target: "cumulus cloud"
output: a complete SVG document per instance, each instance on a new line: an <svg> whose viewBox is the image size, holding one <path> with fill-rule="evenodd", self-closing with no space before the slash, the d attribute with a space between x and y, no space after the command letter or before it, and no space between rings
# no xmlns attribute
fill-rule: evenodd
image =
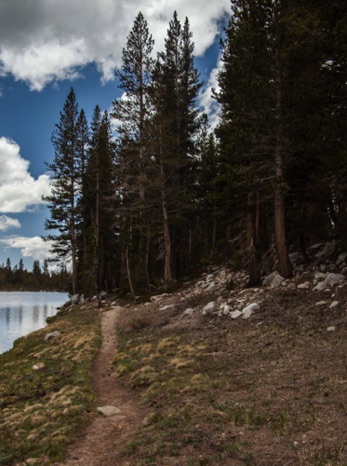
<svg viewBox="0 0 347 466"><path fill-rule="evenodd" d="M1 136L0 141L0 213L15 213L27 211L31 206L43 204L42 197L50 194L50 179L48 175L44 174L40 176L35 180L29 172L29 162L21 157L20 152L20 148L15 142Z"/></svg>
<svg viewBox="0 0 347 466"><path fill-rule="evenodd" d="M44 242L41 237L36 236L34 237L27 237L13 236L5 239L0 239L0 243L10 248L19 249L21 250L21 255L24 257L31 257L36 260L40 260L42 261L50 257L50 253L49 252L52 246L52 242L48 241Z"/></svg>
<svg viewBox="0 0 347 466"><path fill-rule="evenodd" d="M217 66L211 71L209 79L206 85L201 94L200 99L200 104L204 111L209 117L209 122L212 128L214 128L217 126L219 119L220 106L216 100L213 96L213 91L214 89L217 93L219 88L218 79L218 74L222 67L222 61L220 56L218 61Z"/></svg>
<svg viewBox="0 0 347 466"><path fill-rule="evenodd" d="M0 231L5 231L12 228L20 228L21 226L20 222L16 219L11 218L5 215L1 215L0 218Z"/></svg>
<svg viewBox="0 0 347 466"><path fill-rule="evenodd" d="M165 0L82 0L76 2L69 0L54 1L50 0L12 0L7 2L0 2L0 75L12 74L16 79L26 81L32 89L40 90L49 82L78 76L79 67L92 62L96 63L104 81L113 79L113 69L121 64L121 54L135 17L141 9L148 22L150 31L156 42L157 49L162 48L169 22L172 18L173 11L177 10L181 22L188 15L196 46L195 51L197 55L202 55L215 39L218 33L218 21L230 11L230 0L201 0L197 1L173 0L169 3Z"/></svg>

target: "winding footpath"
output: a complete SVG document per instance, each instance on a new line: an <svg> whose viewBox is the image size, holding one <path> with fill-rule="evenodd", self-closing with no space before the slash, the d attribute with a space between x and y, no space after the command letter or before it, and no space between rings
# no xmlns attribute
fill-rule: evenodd
<svg viewBox="0 0 347 466"><path fill-rule="evenodd" d="M116 352L117 344L116 330L117 320L122 311L121 307L117 306L103 313L101 322L102 338L102 346L93 366L93 384L99 405L105 413L97 416L87 430L85 436L75 444L71 445L68 451L68 459L61 465L66 466L74 465L93 466L122 466L128 463L121 460L121 452L141 425L144 418L144 414L136 402L132 393L120 386L116 376L113 372L112 363Z"/></svg>

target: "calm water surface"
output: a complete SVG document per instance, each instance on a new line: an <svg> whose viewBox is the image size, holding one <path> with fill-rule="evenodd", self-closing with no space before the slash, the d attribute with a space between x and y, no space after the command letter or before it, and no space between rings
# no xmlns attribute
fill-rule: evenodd
<svg viewBox="0 0 347 466"><path fill-rule="evenodd" d="M68 296L66 293L50 292L0 292L0 354L12 348L14 340L46 326L46 318L55 315L58 308L68 300Z"/></svg>

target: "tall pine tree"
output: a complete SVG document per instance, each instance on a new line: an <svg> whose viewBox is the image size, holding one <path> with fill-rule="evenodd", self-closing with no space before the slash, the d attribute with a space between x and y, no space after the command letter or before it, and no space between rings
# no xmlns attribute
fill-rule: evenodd
<svg viewBox="0 0 347 466"><path fill-rule="evenodd" d="M60 119L52 136L52 141L55 152L54 161L48 165L52 178L52 194L44 199L48 202L48 207L50 211L50 218L45 221L45 230L54 230L53 234L47 235L43 239L53 241L52 249L53 259L62 264L70 261L72 269L72 293L76 294L78 290L77 277L77 243L79 219L79 214L77 206L77 201L81 188L81 154L78 142L78 122L79 112L74 90L71 88L64 105L63 110L60 114Z"/></svg>
<svg viewBox="0 0 347 466"><path fill-rule="evenodd" d="M149 97L149 87L152 77L153 64L152 51L154 42L148 30L147 22L140 11L135 20L133 27L129 34L126 46L123 50L123 64L121 69L114 74L119 80L119 86L124 92L123 98L114 101L112 115L119 123L117 129L119 134L118 155L119 168L121 175L121 188L123 200L122 213L122 232L124 256L124 266L126 270L129 286L134 295L134 287L149 287L149 258L148 254L150 238L150 230L148 210L148 192L151 182L148 177L149 157L147 147L148 136L147 127L148 121L151 115L151 107Z"/></svg>

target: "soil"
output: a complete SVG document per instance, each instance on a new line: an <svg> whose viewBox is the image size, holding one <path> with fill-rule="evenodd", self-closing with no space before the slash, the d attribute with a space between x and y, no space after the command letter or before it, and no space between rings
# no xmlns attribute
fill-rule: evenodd
<svg viewBox="0 0 347 466"><path fill-rule="evenodd" d="M93 367L92 376L94 388L98 401L98 407L110 406L118 408L120 413L110 416L98 415L91 424L82 438L75 444L71 446L68 452L68 459L62 465L67 466L73 465L90 466L120 466L124 464L118 455L137 430L145 416L145 410L141 408L131 392L119 384L116 376L113 372L112 363L116 354L117 342L116 327L122 308L117 306L103 313L101 322L102 338L102 345Z"/></svg>

